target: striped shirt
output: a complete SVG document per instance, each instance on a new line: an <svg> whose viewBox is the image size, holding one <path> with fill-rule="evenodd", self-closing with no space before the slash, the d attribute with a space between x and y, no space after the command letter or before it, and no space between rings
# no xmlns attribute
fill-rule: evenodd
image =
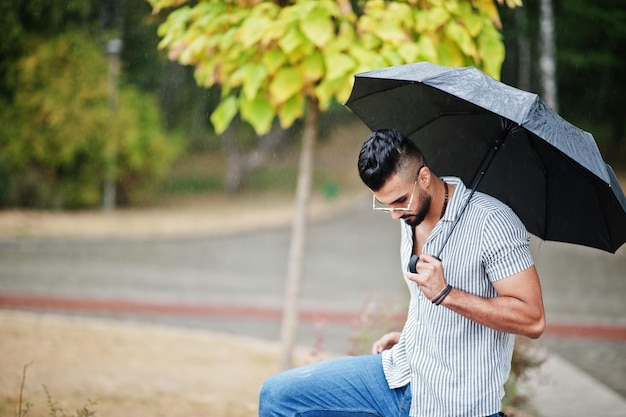
<svg viewBox="0 0 626 417"><path fill-rule="evenodd" d="M410 292L408 315L399 342L391 349L383 352L382 358L385 375L391 389L411 384L412 402L410 416L415 417L474 417L490 415L499 411L504 393L503 386L509 375L514 342L514 335L491 329L468 319L442 306L436 306L423 295L418 285L404 277ZM457 289L486 298L498 296L491 283L527 269L533 265L529 247L529 235L524 226L511 209L492 197L476 192L441 255L447 282ZM438 222L423 246L423 252L436 255L470 192L457 177L445 177L445 181L456 187L443 218ZM401 221L401 267L406 270L413 248L412 228Z"/></svg>

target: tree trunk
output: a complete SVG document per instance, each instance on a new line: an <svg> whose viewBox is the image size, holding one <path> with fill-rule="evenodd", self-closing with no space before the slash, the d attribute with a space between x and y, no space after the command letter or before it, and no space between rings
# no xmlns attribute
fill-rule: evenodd
<svg viewBox="0 0 626 417"><path fill-rule="evenodd" d="M308 210L313 172L313 160L315 143L317 139L319 127L319 109L317 99L309 97L308 106L303 135L296 195L295 210L293 220L286 284L286 291L281 333L281 349L280 366L281 370L286 370L292 367L292 357L297 333L299 310L298 304L303 270Z"/></svg>
<svg viewBox="0 0 626 417"><path fill-rule="evenodd" d="M119 138L116 137L115 121L118 108L119 80L121 69L121 63L120 58L123 46L123 36L125 8L125 0L115 1L110 4L112 8L111 12L113 17L111 28L115 36L107 41L108 69L109 111L110 121L109 126L111 130L105 162L104 183L102 201L102 206L103 210L108 211L115 209L117 205L117 186L118 144ZM101 21L105 22L106 16L101 13Z"/></svg>
<svg viewBox="0 0 626 417"><path fill-rule="evenodd" d="M227 163L227 170L224 183L224 187L227 192L234 193L239 192L244 183L245 179L253 172L267 163L270 157L283 147L288 138L287 130L281 128L279 123L275 122L270 132L259 139L258 144L255 148L249 151L242 150L238 147L236 137L236 122L233 121L222 135Z"/></svg>
<svg viewBox="0 0 626 417"><path fill-rule="evenodd" d="M545 101L553 110L558 111L557 87L556 80L556 67L554 29L554 22L552 0L541 0L540 9L540 31L541 53L540 64L542 88L542 94Z"/></svg>
<svg viewBox="0 0 626 417"><path fill-rule="evenodd" d="M527 12L526 7L517 7L514 12L514 15L517 39L517 87L523 90L530 91L531 89L531 70L532 66L531 49L531 42L529 38L527 18L526 16Z"/></svg>

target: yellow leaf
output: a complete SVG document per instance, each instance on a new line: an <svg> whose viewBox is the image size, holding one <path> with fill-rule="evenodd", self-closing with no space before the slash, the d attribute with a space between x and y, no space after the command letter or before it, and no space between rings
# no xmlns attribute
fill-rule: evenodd
<svg viewBox="0 0 626 417"><path fill-rule="evenodd" d="M475 0L474 5L483 13L487 15L491 21L495 24L498 29L502 29L502 24L500 18L498 9L496 4L494 0ZM509 4L508 0L506 4ZM511 7L511 5L508 6Z"/></svg>
<svg viewBox="0 0 626 417"><path fill-rule="evenodd" d="M475 37L479 35L484 26L483 21L483 17L475 14L471 14L463 17L463 22L468 31L471 37Z"/></svg>
<svg viewBox="0 0 626 417"><path fill-rule="evenodd" d="M286 31L287 26L283 22L277 21L273 21L272 25L268 26L265 30L261 41L261 45L265 48L269 46L274 44L276 41L281 39Z"/></svg>
<svg viewBox="0 0 626 417"><path fill-rule="evenodd" d="M333 38L335 29L334 24L331 20L331 16L324 10L318 8L310 15L300 21L300 29L305 36L314 44L319 48L322 48Z"/></svg>
<svg viewBox="0 0 626 417"><path fill-rule="evenodd" d="M242 120L247 121L254 129L258 135L263 135L269 132L271 128L272 122L276 114L274 108L267 99L262 95L260 94L250 101L241 95L239 102L241 116Z"/></svg>
<svg viewBox="0 0 626 417"><path fill-rule="evenodd" d="M274 78L270 83L269 88L269 95L270 93L272 103L278 106L282 104L293 95L303 90L304 82L302 77L294 67L282 67L276 74Z"/></svg>
<svg viewBox="0 0 626 417"><path fill-rule="evenodd" d="M446 66L451 66L456 67L465 66L466 62L465 57L457 44L451 40L447 38L443 38L439 43L438 50L439 64Z"/></svg>
<svg viewBox="0 0 626 417"><path fill-rule="evenodd" d="M348 79L338 84L336 95L338 101L343 104L347 101L351 93L353 87L354 81L354 77L349 77Z"/></svg>
<svg viewBox="0 0 626 417"><path fill-rule="evenodd" d="M185 48L180 55L178 59L181 64L186 65L192 64L198 61L202 57L206 41L206 38L203 36L198 36L189 44Z"/></svg>
<svg viewBox="0 0 626 417"><path fill-rule="evenodd" d="M229 96L224 100L222 100L218 106L213 112L210 117L210 120L213 125L215 130L218 135L224 132L238 111L237 99L233 96Z"/></svg>

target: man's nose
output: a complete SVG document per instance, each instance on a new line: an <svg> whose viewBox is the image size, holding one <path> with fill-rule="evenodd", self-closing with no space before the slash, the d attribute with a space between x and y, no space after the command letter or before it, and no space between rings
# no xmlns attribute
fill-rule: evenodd
<svg viewBox="0 0 626 417"><path fill-rule="evenodd" d="M391 211L390 213L393 220L398 220L402 217L404 213L400 211Z"/></svg>

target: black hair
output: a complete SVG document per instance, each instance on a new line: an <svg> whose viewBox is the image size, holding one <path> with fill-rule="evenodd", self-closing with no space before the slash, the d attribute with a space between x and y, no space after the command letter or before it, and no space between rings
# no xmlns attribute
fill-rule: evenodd
<svg viewBox="0 0 626 417"><path fill-rule="evenodd" d="M416 162L421 165L426 165L425 158L413 141L397 130L393 129L382 129L373 132L368 136L363 145L359 154L358 165L359 175L366 186L375 192L383 186L392 175L402 172L405 167L411 162Z"/></svg>

